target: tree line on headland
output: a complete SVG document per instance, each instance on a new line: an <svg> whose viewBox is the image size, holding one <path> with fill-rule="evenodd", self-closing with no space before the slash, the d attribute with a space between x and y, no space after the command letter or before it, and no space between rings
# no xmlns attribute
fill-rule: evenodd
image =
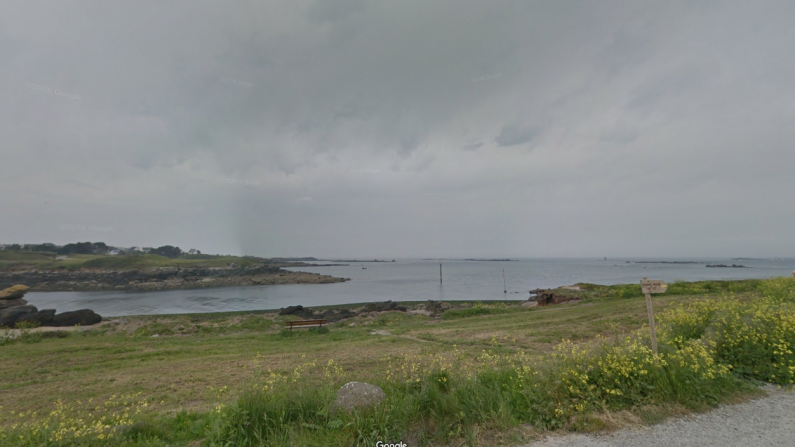
<svg viewBox="0 0 795 447"><path fill-rule="evenodd" d="M120 255L145 253L154 254L170 258L177 258L184 255L202 254L199 250L192 249L188 252L183 252L179 247L168 245L161 246L156 248L146 248L142 249L137 247L126 249L110 246L102 242L78 242L59 246L52 243L32 244L11 244L0 248L1 249L12 251L26 251L46 253L54 253L60 255L82 254L87 255L95 254L95 255L118 254Z"/></svg>

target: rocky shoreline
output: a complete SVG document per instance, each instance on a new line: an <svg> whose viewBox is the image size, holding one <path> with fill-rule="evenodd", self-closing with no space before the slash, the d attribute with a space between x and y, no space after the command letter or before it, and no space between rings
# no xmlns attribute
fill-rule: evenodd
<svg viewBox="0 0 795 447"><path fill-rule="evenodd" d="M272 265L253 265L242 267L235 266L218 268L199 267L195 268L150 268L134 270L84 269L77 270L33 269L20 271L0 272L0 289L17 284L27 284L31 292L52 291L106 291L110 290L133 291L150 291L260 285L293 284L319 284L343 282L349 279L313 273L288 271Z"/></svg>
<svg viewBox="0 0 795 447"><path fill-rule="evenodd" d="M30 305L23 297L30 289L24 285L16 285L0 291L0 327L37 327L41 326L62 327L87 326L93 325L102 321L102 317L89 309L84 309L56 314L56 309L47 309L39 310L36 306Z"/></svg>

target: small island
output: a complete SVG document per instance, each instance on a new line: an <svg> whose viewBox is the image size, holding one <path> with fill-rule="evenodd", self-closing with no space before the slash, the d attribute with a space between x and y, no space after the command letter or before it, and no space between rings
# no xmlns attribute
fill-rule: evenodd
<svg viewBox="0 0 795 447"><path fill-rule="evenodd" d="M715 264L711 265L706 265L706 267L711 268L752 268L747 266L737 264L725 265L727 264Z"/></svg>
<svg viewBox="0 0 795 447"><path fill-rule="evenodd" d="M636 261L633 263L640 264L701 264L704 262L690 261ZM627 263L631 263L633 261L627 261Z"/></svg>
<svg viewBox="0 0 795 447"><path fill-rule="evenodd" d="M295 284L318 284L343 282L349 279L314 273L286 270L285 267L321 267L329 264L308 264L304 262L292 262L287 259L318 260L314 258L263 258L259 257L203 254L198 250L183 251L178 247L168 245L156 248L146 247L114 247L101 242L83 242L58 246L54 244L13 244L0 247L0 289L23 283L30 287L30 292L49 291L148 291L260 285Z"/></svg>

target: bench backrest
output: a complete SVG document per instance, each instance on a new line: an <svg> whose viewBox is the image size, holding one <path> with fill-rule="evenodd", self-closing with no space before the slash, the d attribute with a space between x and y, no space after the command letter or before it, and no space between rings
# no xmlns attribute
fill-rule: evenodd
<svg viewBox="0 0 795 447"><path fill-rule="evenodd" d="M289 321L285 322L287 327L294 326L317 325L327 324L327 320L298 320L296 321Z"/></svg>

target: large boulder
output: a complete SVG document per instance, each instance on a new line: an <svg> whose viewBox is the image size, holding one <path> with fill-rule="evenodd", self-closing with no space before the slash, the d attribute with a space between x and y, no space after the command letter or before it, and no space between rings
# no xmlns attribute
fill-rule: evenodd
<svg viewBox="0 0 795 447"><path fill-rule="evenodd" d="M52 309L44 309L36 312L25 314L19 317L16 321L17 324L21 322L26 322L37 323L41 326L47 326L51 325L53 318L55 314L56 310Z"/></svg>
<svg viewBox="0 0 795 447"><path fill-rule="evenodd" d="M85 326L96 324L102 321L102 317L94 312L93 310L87 309L83 309L75 311L65 312L55 315L49 325L59 327L66 327L78 325Z"/></svg>
<svg viewBox="0 0 795 447"><path fill-rule="evenodd" d="M559 304L570 301L575 300L581 299L575 295L569 295L558 292L551 290L546 290L548 291L543 291L537 294L536 300L538 304L536 305L541 306Z"/></svg>
<svg viewBox="0 0 795 447"><path fill-rule="evenodd" d="M4 309L0 310L0 326L5 326L9 327L13 326L20 317L26 314L37 312L38 310L35 306L25 305L23 306L18 306Z"/></svg>
<svg viewBox="0 0 795 447"><path fill-rule="evenodd" d="M0 309L3 309L13 307L22 306L27 304L27 301L23 299L11 299L9 300L0 300Z"/></svg>
<svg viewBox="0 0 795 447"><path fill-rule="evenodd" d="M0 300L8 300L21 298L28 292L29 287L22 285L15 285L0 291Z"/></svg>
<svg viewBox="0 0 795 447"><path fill-rule="evenodd" d="M339 409L347 412L351 412L355 409L365 409L379 404L387 394L379 387L371 384L359 382L349 382L340 388L337 393L336 399L332 406L333 411Z"/></svg>

